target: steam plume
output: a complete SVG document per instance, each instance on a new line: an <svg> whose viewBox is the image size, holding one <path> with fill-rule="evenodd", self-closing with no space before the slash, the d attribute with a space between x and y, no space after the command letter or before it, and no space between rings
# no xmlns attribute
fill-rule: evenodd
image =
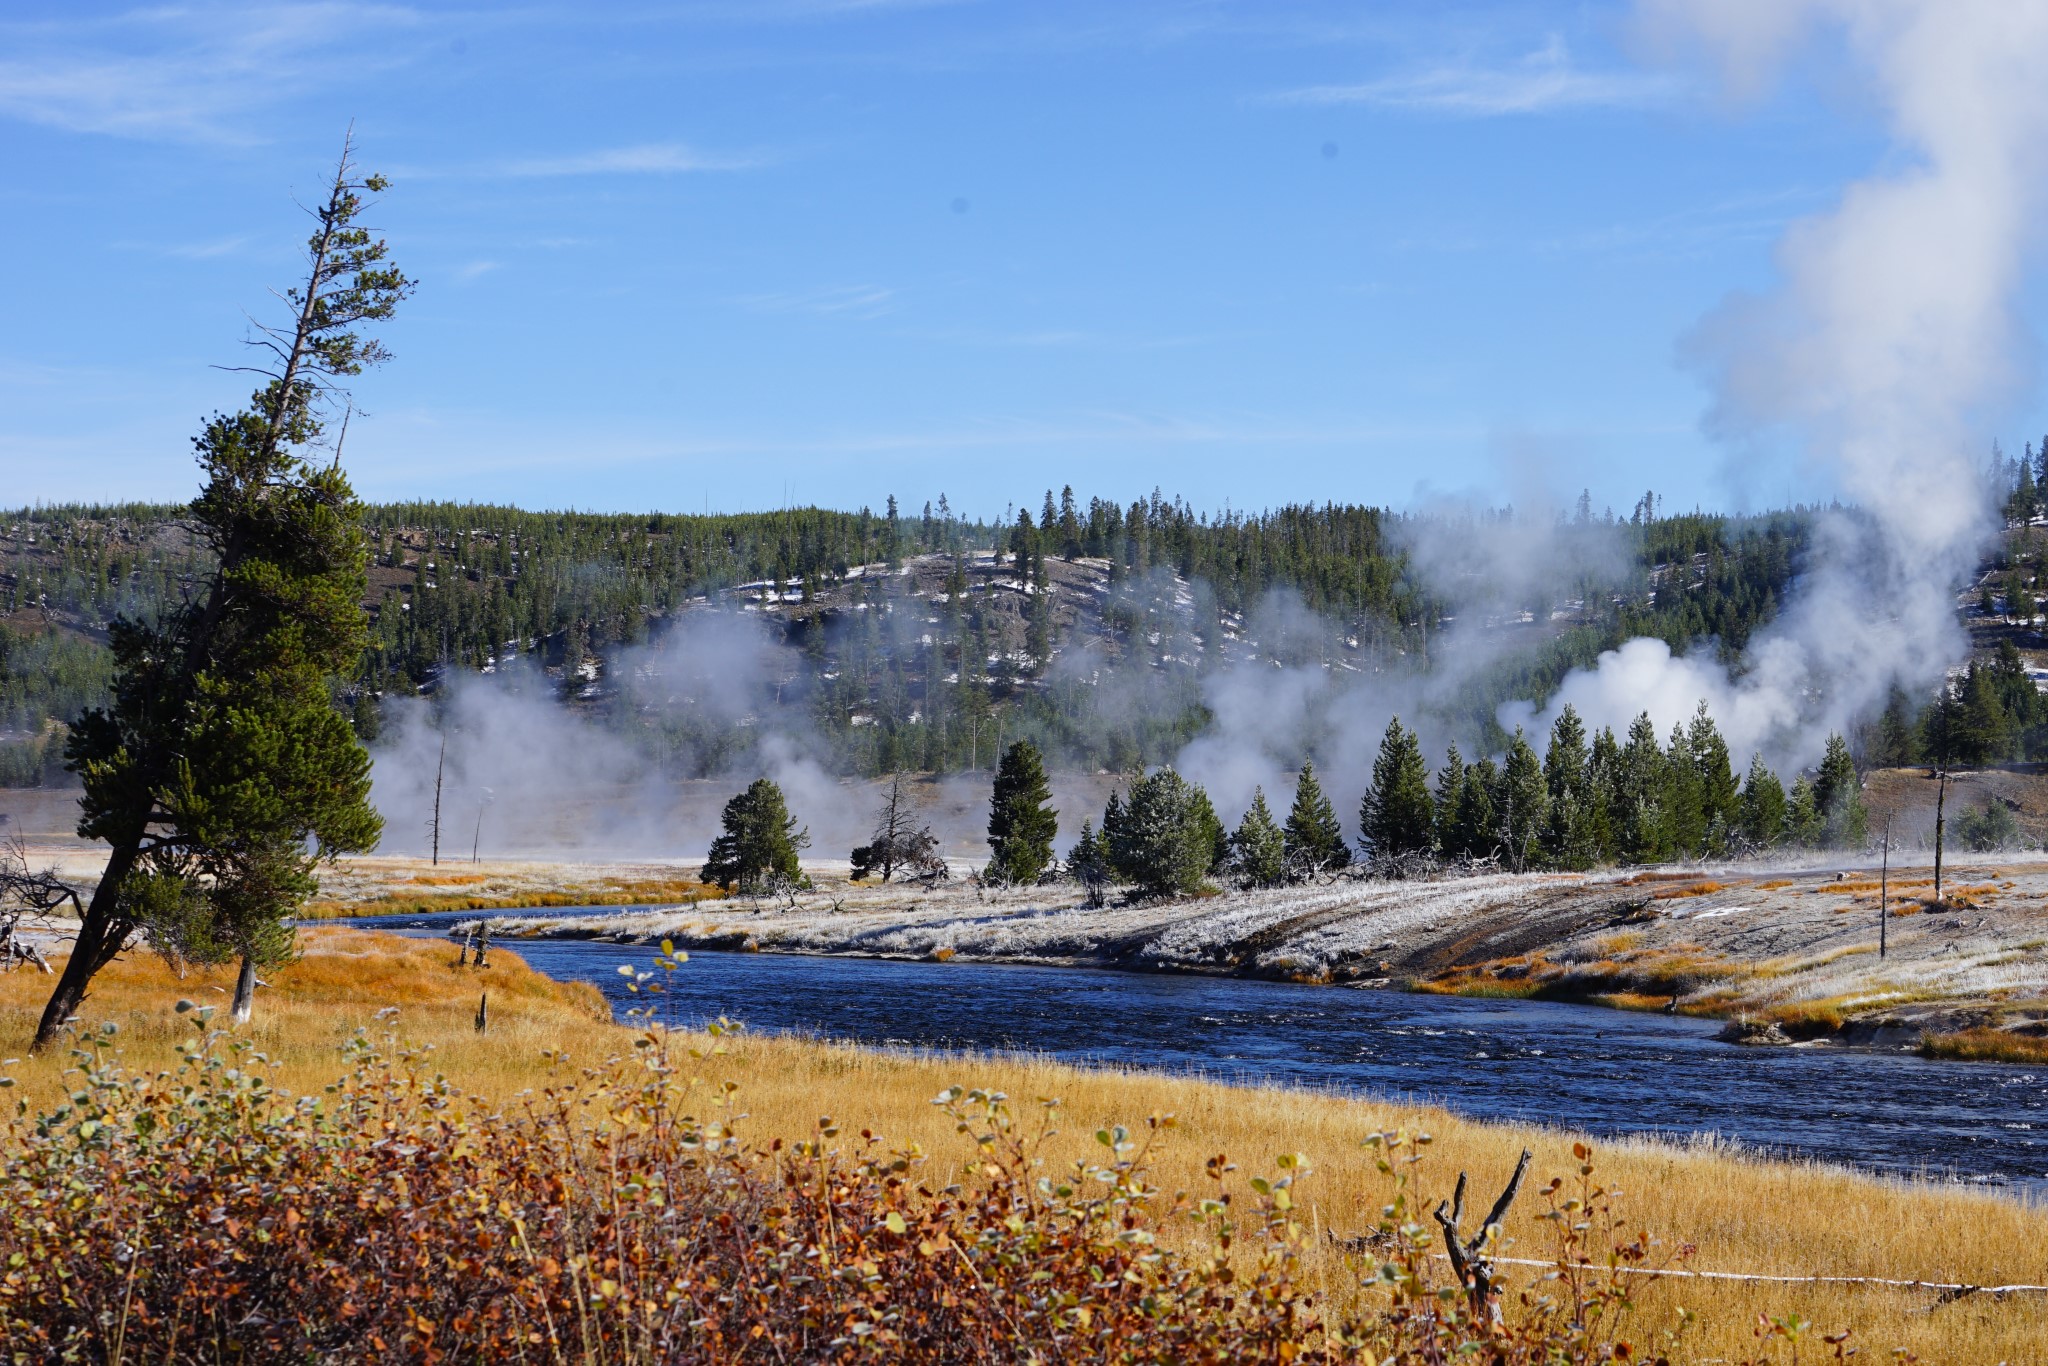
<svg viewBox="0 0 2048 1366"><path fill-rule="evenodd" d="M1785 441L1815 464L1869 520L1826 517L1819 528L1816 564L1780 617L1753 645L1746 671L1731 678L1638 640L1567 681L1545 708L1504 708L1503 721L1545 725L1569 701L1594 723L1619 725L1644 708L1666 729L1702 697L1714 707L1736 751L1760 750L1778 762L1810 762L1825 735L1876 709L1894 683L1924 693L1967 648L1956 621L1954 590L1996 529L1976 458L1990 417L2024 377L2025 344L2014 306L2040 212L2041 157L2048 146L2048 90L2038 76L2048 49L2048 6L1992 0L1641 0L1640 13L1652 41L1681 56L1705 55L1739 98L1766 90L1776 69L1817 36L1838 36L1885 113L1900 168L1850 185L1834 210L1795 224L1777 247L1778 287L1764 296L1733 294L1684 341L1683 355L1714 387L1706 428L1729 443Z"/></svg>

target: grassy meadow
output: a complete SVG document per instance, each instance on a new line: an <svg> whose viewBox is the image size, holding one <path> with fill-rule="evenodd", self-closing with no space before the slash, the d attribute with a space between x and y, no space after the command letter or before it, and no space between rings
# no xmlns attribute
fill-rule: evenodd
<svg viewBox="0 0 2048 1366"><path fill-rule="evenodd" d="M1434 1140L1417 1174L1426 1209L1469 1169L1480 1201L1490 1201L1525 1144L1536 1153L1530 1181L1506 1225L1510 1256L1547 1257L1553 1243L1537 1192L1554 1175L1575 1177L1572 1134L1474 1123L1436 1110L1316 1094L1005 1058L902 1055L805 1040L738 1037L700 1064L710 1079L737 1082L741 1136L760 1145L809 1137L826 1114L849 1136L871 1128L894 1146L917 1142L948 1172L974 1154L931 1098L951 1084L1002 1089L1027 1113L1041 1097L1060 1097L1058 1130L1042 1153L1054 1165L1090 1154L1098 1127L1170 1112L1178 1123L1149 1157L1155 1183L1169 1191L1202 1188L1204 1161L1224 1152L1248 1173L1270 1172L1278 1154L1304 1153L1313 1171L1295 1190L1305 1223L1342 1240L1373 1228L1388 1187L1361 1139L1378 1130L1426 1131ZM1705 1144L1597 1142L1592 1159L1600 1178L1621 1188L1624 1216L1662 1242L1653 1262L1689 1243L1691 1268L1790 1275L1867 1276L1990 1284L2048 1281L2048 1209L2007 1196L1887 1181L1814 1166L1758 1161ZM312 1095L346 1070L339 1049L358 1027L432 1048L431 1065L462 1091L505 1105L580 1066L631 1052L634 1031L615 1024L593 986L550 981L501 948L485 970L457 969L453 945L336 928L307 931L300 960L275 972L244 1035L271 1066L274 1086ZM1933 1292L1897 1288L1646 1279L1635 1282L1635 1339L1650 1342L1685 1309L1700 1316L1681 1353L1685 1360L1749 1361L1770 1347L1756 1336L1759 1318L1798 1315L1816 1326L1801 1359L1826 1357L1817 1333L1845 1328L1867 1358L1903 1349L1926 1361L1967 1363L2047 1360L2048 1296L1970 1297L1936 1307ZM169 1066L194 1029L173 1007L182 999L226 1009L231 973L191 971L181 977L139 952L102 974L81 1018L87 1029L113 1022L125 1065L139 1072ZM9 1061L7 1105L33 1117L61 1105L76 1083L77 1060L63 1053ZM1364 1311L1380 1289L1362 1283L1358 1263L1341 1245L1320 1237L1309 1257L1309 1283L1338 1307ZM0 975L0 1032L24 1046L52 979L27 970ZM479 1035L473 1022L480 992L490 994L490 1031ZM1524 1289L1538 1269L1512 1268L1510 1285Z"/></svg>

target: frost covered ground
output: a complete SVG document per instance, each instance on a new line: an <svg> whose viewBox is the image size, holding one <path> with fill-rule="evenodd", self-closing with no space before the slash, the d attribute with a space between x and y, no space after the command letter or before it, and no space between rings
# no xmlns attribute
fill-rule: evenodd
<svg viewBox="0 0 2048 1366"><path fill-rule="evenodd" d="M1068 964L1377 984L1506 996L1543 994L1781 1022L1793 1035L1907 1041L1924 1031L1993 1023L2024 1029L2048 1018L2048 860L1954 865L1935 903L1929 867L1895 868L1884 889L1874 869L1755 866L1585 874L1495 875L1400 882L1369 880L1090 909L1067 887L978 895L957 886L930 893L820 879L821 891L788 902L748 899L589 917L500 917L504 935L674 941L685 948ZM1878 957L1879 899L1887 905L1885 957Z"/></svg>

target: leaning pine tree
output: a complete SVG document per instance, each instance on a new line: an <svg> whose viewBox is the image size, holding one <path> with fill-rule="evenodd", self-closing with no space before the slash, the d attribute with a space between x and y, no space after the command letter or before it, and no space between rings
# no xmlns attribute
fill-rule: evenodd
<svg viewBox="0 0 2048 1366"><path fill-rule="evenodd" d="M357 329L388 317L413 286L357 219L383 179L361 175L346 147L309 239L306 280L284 295L290 322L257 330L265 382L243 411L213 417L194 442L206 485L191 507L191 524L210 550L214 566L202 590L154 621L119 620L110 631L115 673L110 704L79 717L67 746L67 765L83 782L79 834L110 845L109 857L32 1046L46 1048L76 1013L94 976L140 933L167 956L213 963L241 960L234 1012L246 1018L258 968L291 952L290 917L316 887L314 869L326 857L373 847L382 825L369 803L369 761L346 718L332 706L327 681L356 667L366 643L366 549L355 496L337 461L309 459L345 378L387 358L384 349Z"/></svg>

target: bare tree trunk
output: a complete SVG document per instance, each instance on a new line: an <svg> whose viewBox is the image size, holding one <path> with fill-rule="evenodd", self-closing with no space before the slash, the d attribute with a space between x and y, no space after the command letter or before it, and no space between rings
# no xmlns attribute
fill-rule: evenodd
<svg viewBox="0 0 2048 1366"><path fill-rule="evenodd" d="M431 864L437 867L441 830L441 803L446 744L445 733L441 740L437 769L431 828L432 843L431 852Z"/></svg>
<svg viewBox="0 0 2048 1366"><path fill-rule="evenodd" d="M139 840L115 845L92 900L87 907L69 957L39 1023L30 1052L40 1052L54 1042L83 1003L91 978L125 948L134 928L116 915L119 887L136 861Z"/></svg>
<svg viewBox="0 0 2048 1366"><path fill-rule="evenodd" d="M1935 831L1934 884L1934 906L1939 907L1942 902L1943 852L1945 833L1945 795L1948 776L1944 769L1939 778Z"/></svg>
<svg viewBox="0 0 2048 1366"><path fill-rule="evenodd" d="M231 1019L237 1025L246 1024L252 1016L254 992L257 984L256 965L251 957L244 955L241 961L231 1008Z"/></svg>
<svg viewBox="0 0 2048 1366"><path fill-rule="evenodd" d="M1880 924L1880 959L1887 957L1888 941L1888 866L1891 817L1887 815L1883 848L1883 863L1881 869Z"/></svg>
<svg viewBox="0 0 2048 1366"><path fill-rule="evenodd" d="M1512 1175L1478 1230L1467 1240L1463 1240L1459 1225L1463 1218L1467 1179L1462 1171L1458 1177L1452 1202L1440 1202L1433 1215L1445 1234L1445 1245L1455 1273L1465 1288L1474 1320L1496 1327L1502 1322L1495 1279L1491 1243L1523 1183L1533 1155L1525 1148Z"/></svg>

